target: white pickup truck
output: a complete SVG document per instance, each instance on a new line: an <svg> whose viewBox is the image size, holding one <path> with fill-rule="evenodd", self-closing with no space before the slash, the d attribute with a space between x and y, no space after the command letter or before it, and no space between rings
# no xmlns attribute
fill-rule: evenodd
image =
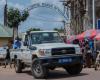
<svg viewBox="0 0 100 80"><path fill-rule="evenodd" d="M83 61L82 56L82 52L81 54L80 47L77 45L69 44L65 44L62 39L59 35L59 33L55 31L32 31L30 32L29 32L22 34L21 48L19 49L12 49L11 52L11 58L14 59L15 59L15 69L17 73L18 73L22 72L22 68L23 69L26 67L31 67L31 71L33 76L36 78L42 78L46 77L49 70L50 69L52 70L58 67L63 67L69 74L74 75L79 74L81 72L82 68Z"/></svg>

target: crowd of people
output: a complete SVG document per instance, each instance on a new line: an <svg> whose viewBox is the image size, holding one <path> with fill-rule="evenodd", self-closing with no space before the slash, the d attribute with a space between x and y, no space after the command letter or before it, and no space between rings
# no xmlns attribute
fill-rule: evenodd
<svg viewBox="0 0 100 80"><path fill-rule="evenodd" d="M95 44L93 39L84 39L84 40L78 40L78 39L73 40L73 42L72 42L73 44L78 44L80 47L81 48L82 54L83 55L83 60L84 60L84 67L88 67L88 68L95 67L96 59L97 58L98 52L100 49L99 47L100 47L100 45L98 47L96 47L96 43ZM99 59L100 59L100 58ZM99 60L100 61L100 60Z"/></svg>

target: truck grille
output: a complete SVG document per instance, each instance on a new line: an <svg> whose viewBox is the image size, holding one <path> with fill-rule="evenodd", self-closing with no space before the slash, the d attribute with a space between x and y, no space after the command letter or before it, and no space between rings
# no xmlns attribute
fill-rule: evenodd
<svg viewBox="0 0 100 80"><path fill-rule="evenodd" d="M53 48L52 51L52 55L60 55L71 54L75 54L75 48L73 47L69 47L67 48Z"/></svg>

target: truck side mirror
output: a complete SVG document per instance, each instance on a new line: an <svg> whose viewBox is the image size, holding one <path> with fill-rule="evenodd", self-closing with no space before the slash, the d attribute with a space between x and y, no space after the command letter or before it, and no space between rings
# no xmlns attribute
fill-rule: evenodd
<svg viewBox="0 0 100 80"><path fill-rule="evenodd" d="M24 43L24 46L28 46L28 44L26 40Z"/></svg>

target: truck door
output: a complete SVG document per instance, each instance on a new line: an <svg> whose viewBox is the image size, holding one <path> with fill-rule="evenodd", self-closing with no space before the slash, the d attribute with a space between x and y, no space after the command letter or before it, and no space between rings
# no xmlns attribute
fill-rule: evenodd
<svg viewBox="0 0 100 80"><path fill-rule="evenodd" d="M23 57L25 62L30 63L31 61L31 55L32 57L30 50L29 49L25 49L23 52Z"/></svg>
<svg viewBox="0 0 100 80"><path fill-rule="evenodd" d="M23 58L25 62L30 63L32 61L31 58L32 55L29 48L27 47L29 46L24 46L27 48L23 49ZM29 43L28 35L25 35L25 43L26 41L28 45Z"/></svg>

